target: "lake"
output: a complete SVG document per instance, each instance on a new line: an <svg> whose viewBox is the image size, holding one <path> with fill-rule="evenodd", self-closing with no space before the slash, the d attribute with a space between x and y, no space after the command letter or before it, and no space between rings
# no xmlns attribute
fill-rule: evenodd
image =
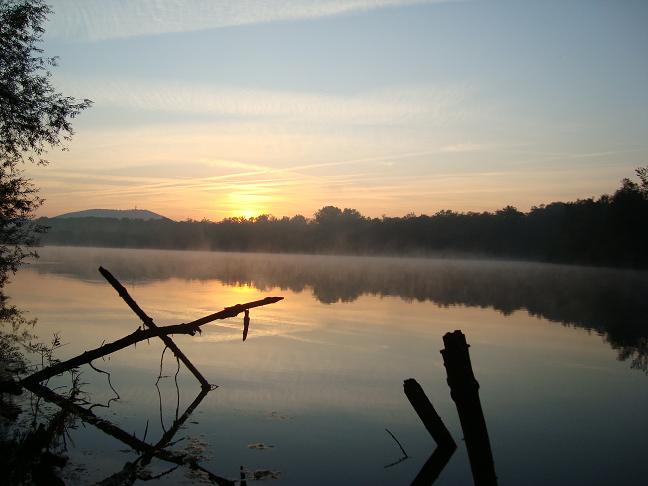
<svg viewBox="0 0 648 486"><path fill-rule="evenodd" d="M198 455L201 466L219 476L238 480L241 465L249 474L265 472L268 484L410 484L436 446L403 394L403 380L412 377L420 383L459 446L434 485L473 484L469 462L455 405L450 396L441 354L443 334L460 328L466 335L493 451L499 485L557 485L636 484L648 475L648 272L499 261L285 255L48 247L39 250L41 258L19 272L7 290L14 303L39 320L33 332L46 342L56 333L63 344L55 353L62 360L133 332L141 323L96 269L101 265L111 271L159 326L187 322L229 306L270 296L284 296L280 303L252 309L247 341L242 341L243 315L205 325L200 335L172 338L207 379L219 387L205 396L175 435L170 449ZM153 445L201 392L197 380L166 350L160 367L164 344L153 338L92 363L108 373L119 400L109 386L106 375L86 365L80 368L83 397L94 413ZM78 419L67 431L68 465L62 470L66 483L79 484L95 483L117 472L138 456L127 445ZM158 480L166 484L210 482L205 473L181 466ZM155 458L148 467L152 474L164 473L174 465ZM50 381L49 387L70 385L69 374ZM406 460L398 445L385 429L394 434L408 455ZM24 411L20 420L32 420L31 412ZM40 404L46 410L58 410L56 406ZM25 396L29 411L35 404Z"/></svg>

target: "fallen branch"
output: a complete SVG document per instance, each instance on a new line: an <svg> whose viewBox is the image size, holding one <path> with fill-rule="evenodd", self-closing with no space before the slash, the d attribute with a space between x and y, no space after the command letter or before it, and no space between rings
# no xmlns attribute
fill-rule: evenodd
<svg viewBox="0 0 648 486"><path fill-rule="evenodd" d="M119 295L148 328L153 329L158 329L152 318L146 314L129 294L125 287L107 270L100 266L98 270L117 292ZM174 354L177 358L181 360L192 373L200 383L203 389L207 389L211 388L210 384L186 356L178 347L168 335L161 335L159 336L164 343Z"/></svg>
<svg viewBox="0 0 648 486"><path fill-rule="evenodd" d="M37 383L75 368L144 340L163 335L178 334L187 334L194 335L202 325L218 320L233 317L247 309L272 304L280 301L284 297L267 297L263 299L225 308L221 311L191 322L186 323L143 330L139 329L129 335L118 340L104 345L70 359L43 369L24 378L17 383L9 384L7 388L27 387L27 385Z"/></svg>
<svg viewBox="0 0 648 486"><path fill-rule="evenodd" d="M39 383L47 379L83 365L102 357L142 341L164 334L195 334L196 329L186 325L175 325L152 329L143 330L139 329L130 334L111 343L106 344L70 359L55 364L38 371L24 378L18 382L18 386L25 386L32 383Z"/></svg>
<svg viewBox="0 0 648 486"><path fill-rule="evenodd" d="M448 448L453 450L457 447L453 438L420 385L416 380L410 378L405 380L403 385L405 393L412 406L428 431L439 447Z"/></svg>

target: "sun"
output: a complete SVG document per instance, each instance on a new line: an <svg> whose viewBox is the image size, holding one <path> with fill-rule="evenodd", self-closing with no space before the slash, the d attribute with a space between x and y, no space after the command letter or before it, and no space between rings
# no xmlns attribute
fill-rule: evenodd
<svg viewBox="0 0 648 486"><path fill-rule="evenodd" d="M268 211L267 210L266 206L271 198L264 194L259 194L257 190L253 187L249 187L244 190L236 191L229 194L228 199L228 213L235 217L244 217L247 219L258 216Z"/></svg>
<svg viewBox="0 0 648 486"><path fill-rule="evenodd" d="M247 209L243 209L236 211L237 215L245 217L247 219L249 219L261 213L257 210L249 208L245 208Z"/></svg>

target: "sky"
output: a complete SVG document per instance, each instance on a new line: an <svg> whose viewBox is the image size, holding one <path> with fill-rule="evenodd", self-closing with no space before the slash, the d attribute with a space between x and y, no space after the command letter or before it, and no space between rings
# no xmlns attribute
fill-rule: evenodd
<svg viewBox="0 0 648 486"><path fill-rule="evenodd" d="M47 200L37 213L45 217L88 208L148 209L177 220L272 214L276 216L311 215L325 205L353 208L371 217L434 213L440 210L483 211L514 205L521 210L552 201L585 198L613 192L623 177L632 177L636 167L648 165L648 1L325 0L52 0L53 13L45 27L44 52L60 57L51 81L64 94L93 100L94 105L74 120L75 134L66 151L51 151L47 167L27 167L27 172Z"/></svg>

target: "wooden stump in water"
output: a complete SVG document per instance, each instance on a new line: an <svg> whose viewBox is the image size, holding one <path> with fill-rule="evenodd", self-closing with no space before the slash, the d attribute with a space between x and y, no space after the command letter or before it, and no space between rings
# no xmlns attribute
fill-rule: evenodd
<svg viewBox="0 0 648 486"><path fill-rule="evenodd" d="M497 480L487 428L479 397L479 385L473 373L467 344L465 336L459 329L451 333L446 333L443 338L445 348L441 350L447 374L447 382L451 391L451 397L455 402L464 435L474 480L476 486L486 486L497 485Z"/></svg>
<svg viewBox="0 0 648 486"><path fill-rule="evenodd" d="M410 378L404 381L404 391L411 404L424 425L439 447L448 448L452 450L456 449L456 444L454 440L421 387L415 379Z"/></svg>

